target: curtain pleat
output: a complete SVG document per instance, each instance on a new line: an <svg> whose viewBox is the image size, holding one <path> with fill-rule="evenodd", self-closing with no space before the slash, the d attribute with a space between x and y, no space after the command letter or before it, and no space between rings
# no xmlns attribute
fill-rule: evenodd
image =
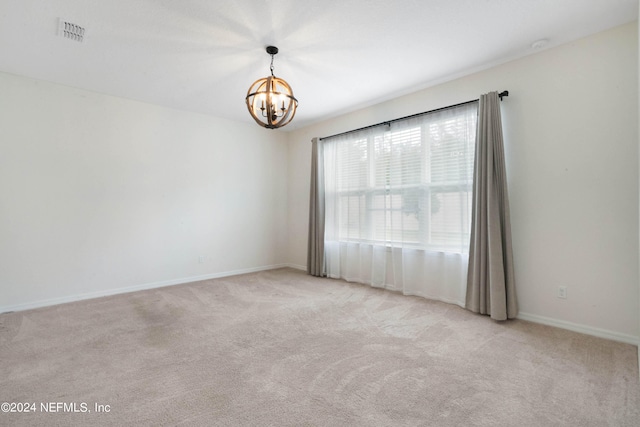
<svg viewBox="0 0 640 427"><path fill-rule="evenodd" d="M324 265L324 247L325 217L324 170L323 151L321 148L321 141L317 138L312 138L312 153L309 214L309 228L307 262L307 273L314 276L325 276Z"/></svg>
<svg viewBox="0 0 640 427"><path fill-rule="evenodd" d="M518 312L515 288L510 217L500 107L500 102L496 91L481 96L479 104L473 191L472 219L465 307L473 312L490 315L494 320L503 320L515 318Z"/></svg>

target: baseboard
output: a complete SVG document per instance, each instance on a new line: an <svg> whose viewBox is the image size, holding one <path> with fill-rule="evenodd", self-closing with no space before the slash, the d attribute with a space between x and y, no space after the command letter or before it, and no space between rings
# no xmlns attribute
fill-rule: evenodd
<svg viewBox="0 0 640 427"><path fill-rule="evenodd" d="M306 271L306 266L294 264L277 264L215 273L156 282L80 294L64 297L47 299L33 302L6 306L0 306L0 313L28 310L48 306L89 299L156 288L225 277L287 267L299 270ZM556 327L603 338L635 345L640 347L640 338L635 336L560 320L532 314L520 312L517 317L519 319Z"/></svg>
<svg viewBox="0 0 640 427"><path fill-rule="evenodd" d="M520 312L517 317L519 319L555 327L607 339L630 344L635 345L639 347L638 355L640 367L640 337L588 326L560 320L532 314ZM306 271L306 266L302 266L293 264L287 264L287 267L293 268ZM457 305L464 308L464 304L457 301L442 301L452 304ZM435 299L426 295L415 295L429 299Z"/></svg>
<svg viewBox="0 0 640 427"><path fill-rule="evenodd" d="M293 264L286 264L286 268L287 267L303 271L307 271L307 266L303 265Z"/></svg>
<svg viewBox="0 0 640 427"><path fill-rule="evenodd" d="M640 345L639 337L584 325L532 314L520 312L517 317L519 319L569 330L610 340L622 342L638 346Z"/></svg>
<svg viewBox="0 0 640 427"><path fill-rule="evenodd" d="M169 280L143 284L126 287L111 289L79 294L64 297L47 299L33 302L6 306L0 306L0 313L20 311L55 305L77 301L101 297L133 292L199 281L219 278L282 268L288 267L297 268L286 264L279 264L222 272L209 274Z"/></svg>

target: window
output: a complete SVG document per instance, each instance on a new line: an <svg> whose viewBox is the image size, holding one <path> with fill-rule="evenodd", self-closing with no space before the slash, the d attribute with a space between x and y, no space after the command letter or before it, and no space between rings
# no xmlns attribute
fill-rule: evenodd
<svg viewBox="0 0 640 427"><path fill-rule="evenodd" d="M472 197L473 164L477 115L477 102L450 108L366 130L326 139L325 144L334 146L328 151L334 154L324 161L332 163L327 171L327 195L333 198L335 205L334 211L337 240L345 242L364 242L378 245L410 247L449 252L467 252L469 243Z"/></svg>

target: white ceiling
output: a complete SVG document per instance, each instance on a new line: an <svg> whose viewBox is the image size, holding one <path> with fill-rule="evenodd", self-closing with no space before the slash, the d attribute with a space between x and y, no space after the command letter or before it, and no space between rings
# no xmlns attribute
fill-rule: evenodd
<svg viewBox="0 0 640 427"><path fill-rule="evenodd" d="M252 123L244 102L247 89L254 80L268 75L270 58L263 49L271 43L281 49L275 60L275 74L288 81L300 103L295 119L285 130L293 129L493 65L536 52L530 45L538 39L550 39L547 48L638 19L638 0L226 0L0 0L0 70L130 99ZM87 28L83 44L58 36L59 17Z"/></svg>

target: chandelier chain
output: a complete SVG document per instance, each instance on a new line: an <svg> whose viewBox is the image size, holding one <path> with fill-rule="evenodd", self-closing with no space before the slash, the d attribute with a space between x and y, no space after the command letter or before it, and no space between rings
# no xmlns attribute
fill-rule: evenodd
<svg viewBox="0 0 640 427"><path fill-rule="evenodd" d="M271 54L271 61L270 68L271 74L274 78L275 77L274 74L274 67L273 63L274 59L274 54Z"/></svg>

